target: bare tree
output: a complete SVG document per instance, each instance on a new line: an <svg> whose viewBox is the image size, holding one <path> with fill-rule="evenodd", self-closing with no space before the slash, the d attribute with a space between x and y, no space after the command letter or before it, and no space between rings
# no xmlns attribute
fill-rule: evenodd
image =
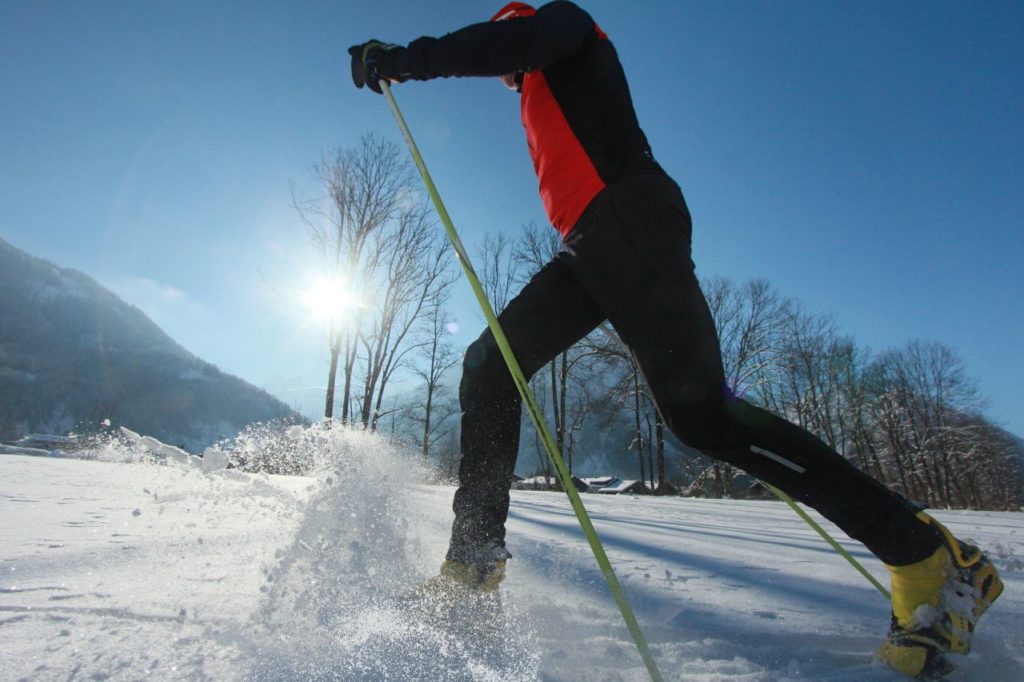
<svg viewBox="0 0 1024 682"><path fill-rule="evenodd" d="M504 232L486 235L479 255L481 266L478 273L481 285L493 309L499 314L511 300L513 291L520 279L519 267L514 258L512 244Z"/></svg>
<svg viewBox="0 0 1024 682"><path fill-rule="evenodd" d="M570 408L566 418L564 441L564 454L570 474L574 472L574 457L576 445L576 437L583 429L585 420L592 410L594 405L594 395L591 387L594 377L589 370L573 376L573 392L575 399L570 404Z"/></svg>
<svg viewBox="0 0 1024 682"><path fill-rule="evenodd" d="M645 456L650 457L649 452L651 438L644 433L644 423L650 421L650 411L654 411L654 404L641 372L630 349L610 330L588 337L581 345L591 357L590 371L595 371L602 377L606 389L598 401L597 410L610 417L621 415L628 418L630 436L625 449L636 451L640 481L647 481L647 470L652 468L645 464Z"/></svg>
<svg viewBox="0 0 1024 682"><path fill-rule="evenodd" d="M457 430L453 429L449 429L444 431L436 444L438 448L438 470L441 476L450 481L456 481L458 476L458 471L461 455L459 436Z"/></svg>
<svg viewBox="0 0 1024 682"><path fill-rule="evenodd" d="M950 506L968 504L969 496L962 484L984 449L984 423L979 417L983 403L978 396L974 382L967 378L961 359L949 346L914 341L901 349L883 354L876 360L883 380L879 406L879 423L878 436L884 460L896 473L896 484L909 496L931 504Z"/></svg>
<svg viewBox="0 0 1024 682"><path fill-rule="evenodd" d="M423 423L419 440L424 463L429 463L431 447L443 434L442 430L449 418L457 413L459 407L453 403L441 403L446 388L442 381L446 373L459 361L460 355L447 339L449 333L445 307L450 296L450 285L456 279L452 276L440 282L428 303L428 308L424 318L424 342L419 346L422 362L414 371L423 381L425 393L421 414L413 417L415 421Z"/></svg>
<svg viewBox="0 0 1024 682"><path fill-rule="evenodd" d="M785 313L781 359L776 365L772 384L763 386L761 393L765 404L771 409L819 436L836 450L843 450L835 429L836 414L841 393L836 383L839 374L835 369L836 359L843 353L845 342L838 335L832 318L807 314L799 305L793 303Z"/></svg>
<svg viewBox="0 0 1024 682"><path fill-rule="evenodd" d="M438 230L430 218L431 212L424 203L409 203L401 208L394 224L377 236L379 257L378 287L372 305L373 315L367 330L361 337L364 366L360 419L365 427L375 431L380 418L385 390L396 371L402 367L408 354L424 343L415 339L412 333L417 324L429 310L431 301L452 282L451 260L448 251L440 241Z"/></svg>
<svg viewBox="0 0 1024 682"><path fill-rule="evenodd" d="M378 254L368 247L371 239L395 217L414 186L409 165L396 144L368 132L355 147L327 150L312 169L326 191L326 197L304 200L293 197L293 205L308 228L314 243L322 256L327 276L344 284L355 298L365 299L364 285L374 281ZM364 316L364 308L357 308L351 318L343 321L332 319L328 331L330 362L324 417L331 419L334 415L337 372L341 363L343 371L342 398L342 422L350 420L353 375Z"/></svg>
<svg viewBox="0 0 1024 682"><path fill-rule="evenodd" d="M963 452L964 468L954 480L964 506L979 509L1019 510L1024 502L1024 442L981 416L974 416L977 426L974 430L978 436L970 449Z"/></svg>
<svg viewBox="0 0 1024 682"><path fill-rule="evenodd" d="M546 482L550 485L553 479L557 481L551 461L546 448L539 433L531 424L527 427L524 422L523 426L529 428L531 434L535 454L537 458L537 466L535 475L543 475ZM542 372L538 372L530 380L530 385L535 397L538 408L543 415L547 410L548 394L547 390L549 381L547 375Z"/></svg>
<svg viewBox="0 0 1024 682"><path fill-rule="evenodd" d="M782 332L790 302L779 295L765 279L756 279L739 286L725 277L713 277L702 280L701 285L716 325L728 388L736 395L743 395L770 381L774 369L782 352Z"/></svg>

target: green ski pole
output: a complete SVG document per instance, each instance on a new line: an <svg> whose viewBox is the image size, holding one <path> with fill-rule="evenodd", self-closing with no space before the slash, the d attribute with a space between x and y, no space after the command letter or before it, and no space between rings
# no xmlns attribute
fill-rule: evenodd
<svg viewBox="0 0 1024 682"><path fill-rule="evenodd" d="M386 80L381 80L380 85L449 238L520 394L532 421L539 434L602 573L617 604L652 680L659 682L663 679L634 613L625 595L562 458L534 396L481 285L472 265L423 160Z"/></svg>

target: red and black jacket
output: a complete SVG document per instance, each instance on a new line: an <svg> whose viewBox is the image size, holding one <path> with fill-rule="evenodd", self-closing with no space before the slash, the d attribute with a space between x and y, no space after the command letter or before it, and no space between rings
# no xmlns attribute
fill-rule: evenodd
<svg viewBox="0 0 1024 682"><path fill-rule="evenodd" d="M540 184L540 193L550 221L565 238L595 196L610 184L626 176L656 168L647 140L638 123L626 80L615 48L587 12L570 2L559 0L540 7L533 16L472 25L439 38L421 37L407 47L409 77L419 80L453 76L497 76L524 71L521 101L522 118L531 155Z"/></svg>

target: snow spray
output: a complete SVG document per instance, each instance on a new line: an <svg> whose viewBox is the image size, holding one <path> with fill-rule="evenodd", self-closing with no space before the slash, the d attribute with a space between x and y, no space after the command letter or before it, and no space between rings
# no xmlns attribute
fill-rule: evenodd
<svg viewBox="0 0 1024 682"><path fill-rule="evenodd" d="M525 680L537 678L540 655L529 626L510 603L484 633L474 629L442 626L409 606L406 597L440 565L448 537L424 525L437 511L418 508L413 489L431 476L418 465L414 454L389 443L385 437L357 430L316 426L292 431L287 437L302 441L307 455L316 460L316 490L308 500L290 545L278 551L275 564L265 569L264 599L247 631L252 663L245 678L257 680Z"/></svg>

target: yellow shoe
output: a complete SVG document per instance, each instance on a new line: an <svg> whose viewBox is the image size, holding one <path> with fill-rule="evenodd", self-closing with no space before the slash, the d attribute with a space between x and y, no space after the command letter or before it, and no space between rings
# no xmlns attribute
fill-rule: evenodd
<svg viewBox="0 0 1024 682"><path fill-rule="evenodd" d="M890 630L889 636L875 655L879 661L895 671L916 679L939 679L956 669L944 656L937 641L922 635L908 632Z"/></svg>
<svg viewBox="0 0 1024 682"><path fill-rule="evenodd" d="M418 590L423 593L487 593L496 591L505 576L505 560L497 560L482 566L450 560L445 560L442 564L438 575L426 581Z"/></svg>
<svg viewBox="0 0 1024 682"><path fill-rule="evenodd" d="M445 559L441 566L440 572L434 580L452 584L460 589L476 592L494 592L505 579L505 558L494 562L485 567L469 563Z"/></svg>
<svg viewBox="0 0 1024 682"><path fill-rule="evenodd" d="M410 603L433 622L444 627L453 627L483 635L498 631L503 621L503 609L499 586L505 576L505 560L496 560L482 568L476 565L446 559L442 564L439 574L429 579L419 586L411 596Z"/></svg>
<svg viewBox="0 0 1024 682"><path fill-rule="evenodd" d="M950 565L947 582L943 590L941 606L942 625L950 629L949 651L959 654L967 654L970 650L973 633L981 616L1002 593L1004 586L995 567L979 548L957 539L941 524L923 512L919 512L918 517L937 528L940 532L950 557Z"/></svg>
<svg viewBox="0 0 1024 682"><path fill-rule="evenodd" d="M942 545L929 557L919 562L906 566L887 566L891 579L891 598L892 615L898 626L909 630L929 625L934 622L942 604L942 592L952 568L949 551Z"/></svg>
<svg viewBox="0 0 1024 682"><path fill-rule="evenodd" d="M878 652L878 658L895 670L913 677L927 677L944 674L952 668L942 655L948 652L963 654L969 653L974 630L980 617L1001 593L1004 588L995 568L979 548L956 539L943 525L921 511L917 517L938 530L944 543L934 554L920 562L906 566L887 566L891 575L892 597L892 620L887 640Z"/></svg>

